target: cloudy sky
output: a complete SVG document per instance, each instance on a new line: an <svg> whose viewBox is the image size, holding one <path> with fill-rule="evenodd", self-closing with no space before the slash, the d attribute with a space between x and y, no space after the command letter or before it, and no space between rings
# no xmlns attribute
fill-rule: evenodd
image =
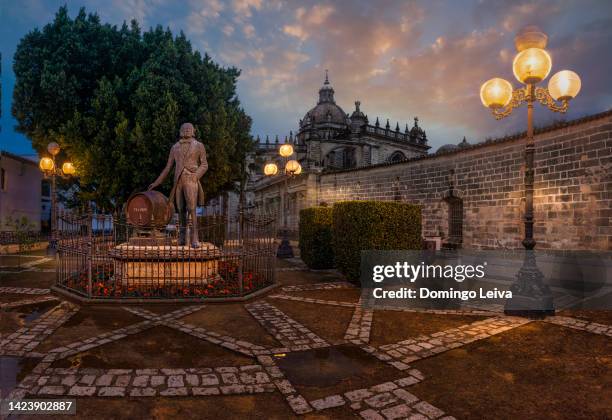
<svg viewBox="0 0 612 420"><path fill-rule="evenodd" d="M348 113L353 112L355 99L362 102L361 108L373 122L376 116L401 126L418 116L434 149L445 143L458 142L465 135L470 143L515 132L525 127L525 109L500 122L494 120L480 103L478 94L481 83L494 76L504 77L517 86L510 67L514 56L513 36L524 24L536 24L550 36L548 48L553 60L553 71L572 69L582 77L583 88L565 119L612 109L612 2L605 0L518 1L500 0L413 1L376 0L293 1L275 0L109 0L104 1L0 0L0 44L2 55L2 149L22 154L33 153L28 140L13 131L14 122L10 116L10 102L14 77L10 68L16 44L25 33L50 21L60 5L67 3L73 16L81 5L99 14L103 21L117 24L135 17L146 28L160 24L176 32L183 30L197 49L208 52L219 63L242 68L238 92L246 112L253 117L253 135L283 135L296 128L298 121L315 102L327 68L338 104ZM562 116L536 107L536 125L545 125Z"/></svg>

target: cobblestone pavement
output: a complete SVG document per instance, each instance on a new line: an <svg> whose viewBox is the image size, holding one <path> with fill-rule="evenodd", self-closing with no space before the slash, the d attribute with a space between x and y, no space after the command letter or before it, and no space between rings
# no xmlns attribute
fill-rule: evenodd
<svg viewBox="0 0 612 420"><path fill-rule="evenodd" d="M327 305L347 307L355 307L359 304L339 301L329 300L325 300L295 296L279 294L269 296L270 298L277 299L289 300L301 302L320 304Z"/></svg>
<svg viewBox="0 0 612 420"><path fill-rule="evenodd" d="M346 282L335 282L333 283L321 283L309 284L285 286L280 289L285 292L307 291L316 290L323 290L346 289L355 289L355 286L350 283Z"/></svg>
<svg viewBox="0 0 612 420"><path fill-rule="evenodd" d="M105 369L47 368L40 374L31 374L21 383L30 386L28 393L32 395L45 396L84 396L117 397L130 396L143 397L166 396L193 396L249 394L275 391L275 387L270 378L261 365L247 365L249 366L231 367L172 369Z"/></svg>
<svg viewBox="0 0 612 420"><path fill-rule="evenodd" d="M25 294L30 295L44 295L50 293L50 289L40 288L33 288L13 287L0 287L0 294L5 293Z"/></svg>
<svg viewBox="0 0 612 420"><path fill-rule="evenodd" d="M373 311L370 309L362 308L361 298L354 310L353 315L345 334L345 339L350 341L355 344L360 344L369 342L371 328L373 315Z"/></svg>
<svg viewBox="0 0 612 420"><path fill-rule="evenodd" d="M528 323L530 320L522 318L510 317L496 317L479 321L444 331L434 333L430 335L422 335L415 338L406 340L393 344L383 345L379 347L377 352L387 356L382 358L390 363L394 361L408 364L414 361L440 353L501 333Z"/></svg>
<svg viewBox="0 0 612 420"><path fill-rule="evenodd" d="M15 356L23 356L34 350L42 341L50 335L80 309L78 306L68 302L62 302L57 306L44 314L28 326L21 328L17 331L5 337L0 343L0 355Z"/></svg>
<svg viewBox="0 0 612 420"><path fill-rule="evenodd" d="M246 308L257 321L274 337L281 343L286 346L292 351L300 351L329 346L327 342L298 322L292 319L281 311L267 302L259 301L254 303L245 305Z"/></svg>
<svg viewBox="0 0 612 420"><path fill-rule="evenodd" d="M57 297L48 295L46 296L38 296L30 298L26 298L21 300L10 302L0 304L0 310L4 309L8 309L42 303L51 301L55 301L59 300Z"/></svg>
<svg viewBox="0 0 612 420"><path fill-rule="evenodd" d="M313 290L333 290L355 288L345 281L287 286L282 287L282 292L243 305L257 323L280 343L280 347L257 345L242 337L239 330L230 335L185 322L182 318L197 311L207 311L208 305L190 305L165 314L158 314L139 306L123 306L125 310L143 319L138 322L39 353L36 347L79 310L79 306L63 301L28 325L4 337L0 343L0 355L38 358L38 364L17 386L8 397L16 399L30 396L45 397L188 397L193 398L279 392L296 415L311 413L325 414L326 410L339 409L365 419L453 419L448 414L409 391L411 386L427 379L420 371L412 367L411 363L518 327L531 321L521 318L508 317L479 308L462 310L424 310L389 308L383 310L485 316L489 318L457 327L380 346L370 345L370 334L374 313L382 309L362 308L361 300L356 303L333 299L315 299L297 296L291 293ZM252 359L253 363L247 366L233 366L202 368L117 369L63 368L53 367L52 363L147 330L156 326L165 326ZM398 377L379 384L331 394L321 398L306 399L296 388L275 361L284 354L326 347L350 342L368 354L394 367ZM321 311L321 318L324 323L325 305L352 308L352 315L344 333L344 340L332 343L320 337L310 329L270 303L279 299L311 304L314 311ZM561 316L547 318L545 322L612 337L612 326ZM46 289L2 287L0 293L13 293L31 297L4 305L5 308L58 299Z"/></svg>
<svg viewBox="0 0 612 420"><path fill-rule="evenodd" d="M612 326L578 319L570 317L561 316L547 317L545 321L550 323L559 325L596 334L606 335L607 336L612 337Z"/></svg>

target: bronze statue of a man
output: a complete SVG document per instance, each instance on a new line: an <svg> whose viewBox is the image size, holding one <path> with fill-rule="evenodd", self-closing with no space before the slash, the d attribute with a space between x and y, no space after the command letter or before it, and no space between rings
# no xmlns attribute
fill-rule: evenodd
<svg viewBox="0 0 612 420"><path fill-rule="evenodd" d="M147 189L152 190L161 184L167 176L175 163L174 184L170 196L170 203L175 203L179 214L180 229L179 234L179 245L186 245L186 235L187 215L191 216L193 228L191 232L191 247L200 248L196 209L198 205L204 206L204 193L200 183L200 179L208 169L205 146L194 138L195 131L192 123L183 123L180 128L180 140L174 144L170 151L167 163L161 174Z"/></svg>

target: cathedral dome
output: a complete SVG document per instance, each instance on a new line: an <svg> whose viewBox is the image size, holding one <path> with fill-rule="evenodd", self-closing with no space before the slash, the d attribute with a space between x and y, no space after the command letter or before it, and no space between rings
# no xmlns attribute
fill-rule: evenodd
<svg viewBox="0 0 612 420"><path fill-rule="evenodd" d="M303 121L306 125L312 123L314 118L314 123L324 123L347 124L347 114L343 111L341 107L336 104L334 98L334 89L329 83L327 71L325 81L319 92L319 100L316 106L309 110L305 115Z"/></svg>

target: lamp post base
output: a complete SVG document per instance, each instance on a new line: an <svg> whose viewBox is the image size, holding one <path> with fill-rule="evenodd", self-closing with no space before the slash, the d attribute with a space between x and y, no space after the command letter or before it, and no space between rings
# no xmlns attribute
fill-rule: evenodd
<svg viewBox="0 0 612 420"><path fill-rule="evenodd" d="M518 272L517 279L510 289L512 293L512 298L507 299L505 304L504 311L504 315L541 319L547 316L555 316L555 311L553 297L549 287L543 282L544 278L537 265L534 251L530 250L526 250L522 266Z"/></svg>
<svg viewBox="0 0 612 420"><path fill-rule="evenodd" d="M281 242L277 250L277 258L293 258L294 256L293 250L290 244L288 236L288 230L284 228L281 232L282 237Z"/></svg>

